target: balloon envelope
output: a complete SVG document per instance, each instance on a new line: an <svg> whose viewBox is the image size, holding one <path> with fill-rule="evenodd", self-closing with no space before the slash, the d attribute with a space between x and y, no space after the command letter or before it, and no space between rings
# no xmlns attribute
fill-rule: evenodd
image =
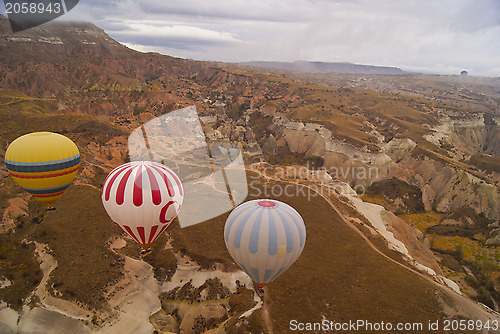
<svg viewBox="0 0 500 334"><path fill-rule="evenodd" d="M147 249L171 223L177 215L183 202L183 189L180 179L170 168L160 163L147 161L134 161L122 165L116 168L107 176L102 189L102 202L110 218L136 241L143 249Z"/></svg>
<svg viewBox="0 0 500 334"><path fill-rule="evenodd" d="M6 167L11 175L18 184L41 202L47 205L53 205L62 194L69 186L75 177L80 165L80 156L79 151L75 143L65 136L56 133L46 132L36 132L21 136L12 142L7 149L5 156Z"/></svg>
<svg viewBox="0 0 500 334"><path fill-rule="evenodd" d="M253 200L242 204L235 208L226 221L224 233L226 246L230 254L238 265L250 276L253 281L262 286L268 284L290 267L300 255L304 247L306 236L305 224L297 211L287 204L274 200Z"/></svg>

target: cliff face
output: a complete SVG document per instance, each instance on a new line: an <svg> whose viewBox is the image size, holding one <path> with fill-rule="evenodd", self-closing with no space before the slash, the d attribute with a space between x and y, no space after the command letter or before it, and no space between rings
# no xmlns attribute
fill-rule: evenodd
<svg viewBox="0 0 500 334"><path fill-rule="evenodd" d="M448 164L425 157L414 156L413 152L417 144L410 139L393 139L389 142L380 145L381 153L370 153L333 137L329 131L318 125L288 122L282 136L292 152L324 158L324 167L334 179L366 187L374 182L392 177L396 177L420 188L422 192L422 199L427 210L435 209L442 212L454 211L464 207L474 208L478 213L482 212L488 217L495 220L500 218L500 195L498 186L491 181L498 178L499 170L491 170L489 176L486 180ZM498 126L485 125L482 116L468 121L463 119L459 122L455 121L450 124L449 118L444 119L442 124L432 134L427 136L430 141L445 147L450 147L450 151L464 160L487 149L494 154L500 145L497 141Z"/></svg>

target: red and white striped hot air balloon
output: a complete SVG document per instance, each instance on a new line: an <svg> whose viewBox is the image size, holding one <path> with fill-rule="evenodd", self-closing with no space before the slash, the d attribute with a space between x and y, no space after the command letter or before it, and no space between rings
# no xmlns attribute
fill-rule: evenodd
<svg viewBox="0 0 500 334"><path fill-rule="evenodd" d="M149 247L165 230L176 217L183 202L183 188L179 177L168 167L160 163L148 161L132 161L115 168L107 177L102 188L102 202L110 218L136 241L143 249L142 256L149 251Z"/></svg>

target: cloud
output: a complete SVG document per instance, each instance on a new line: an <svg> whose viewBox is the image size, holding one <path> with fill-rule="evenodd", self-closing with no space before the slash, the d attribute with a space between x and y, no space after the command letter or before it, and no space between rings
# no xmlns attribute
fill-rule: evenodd
<svg viewBox="0 0 500 334"><path fill-rule="evenodd" d="M152 24L149 22L140 22L125 22L121 27L115 26L115 28L122 28L119 30L110 30L109 33L125 43L130 43L138 45L152 46L156 45L159 46L185 49L186 48L191 49L203 46L213 46L217 44L236 43L240 42L233 34L226 32L221 32L192 26L180 25L169 26L158 24Z"/></svg>
<svg viewBox="0 0 500 334"><path fill-rule="evenodd" d="M499 76L500 56L500 0L380 0L376 1L368 0L214 0L210 1L200 0L167 1L161 0L112 0L108 1L84 0L68 14L67 18L91 21L102 28L118 41L177 56L197 59L230 61L263 60L291 61L296 60L343 61L376 65L397 66L405 69L418 68L424 71L454 74L456 69L466 69L473 75L484 75Z"/></svg>

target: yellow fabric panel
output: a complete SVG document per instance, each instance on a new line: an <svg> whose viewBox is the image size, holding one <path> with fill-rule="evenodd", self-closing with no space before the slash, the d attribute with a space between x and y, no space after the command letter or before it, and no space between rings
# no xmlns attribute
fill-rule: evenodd
<svg viewBox="0 0 500 334"><path fill-rule="evenodd" d="M48 132L35 132L20 137L13 141L9 146L5 156L5 159L18 162L37 162L58 160L71 157L79 153L77 146L68 138L60 134Z"/></svg>

